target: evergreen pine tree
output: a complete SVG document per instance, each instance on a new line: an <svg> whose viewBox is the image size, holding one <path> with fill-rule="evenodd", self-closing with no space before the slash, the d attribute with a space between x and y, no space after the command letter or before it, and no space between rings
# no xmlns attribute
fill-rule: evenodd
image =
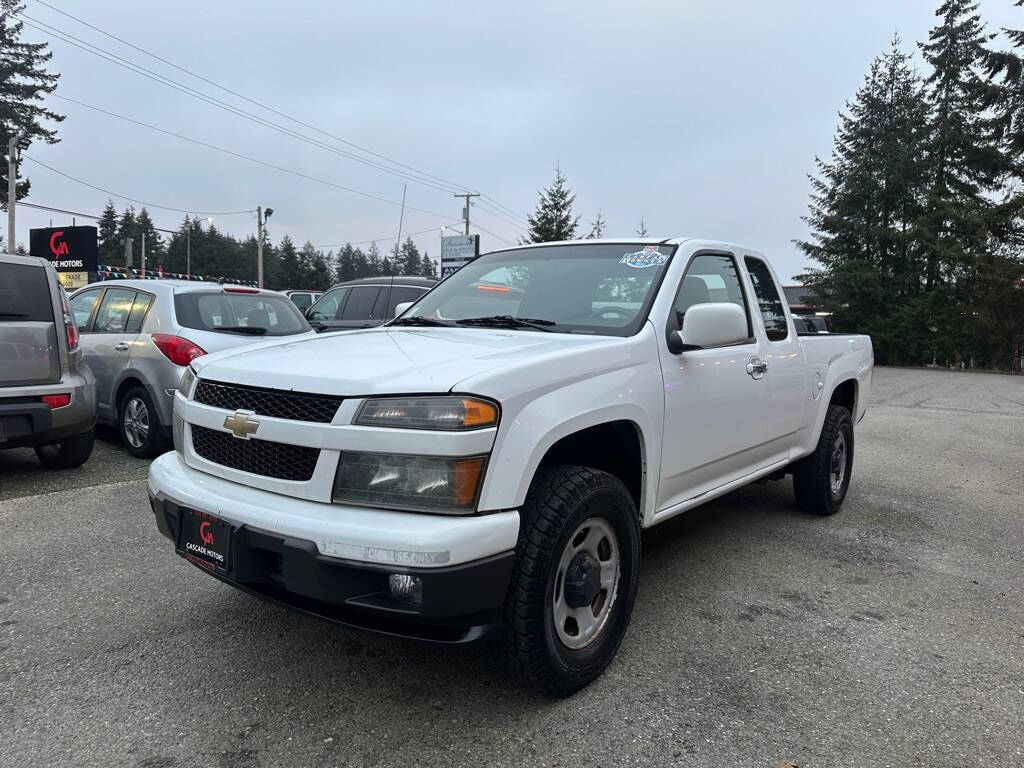
<svg viewBox="0 0 1024 768"><path fill-rule="evenodd" d="M371 242L366 255L367 270L367 274L361 276L379 276L388 274L387 269L387 259L383 257L379 248L375 242Z"/></svg>
<svg viewBox="0 0 1024 768"><path fill-rule="evenodd" d="M428 252L424 252L422 255L420 265L417 274L427 277L438 277L438 266L434 260L430 258Z"/></svg>
<svg viewBox="0 0 1024 768"><path fill-rule="evenodd" d="M108 199L101 216L97 223L98 231L97 235L98 243L98 262L106 265L118 265L123 263L123 245L117 239L118 223L117 211L113 201Z"/></svg>
<svg viewBox="0 0 1024 768"><path fill-rule="evenodd" d="M304 288L301 282L304 276L300 264L298 253L291 238L286 235L281 240L278 251L279 255L280 277L282 284L288 288Z"/></svg>
<svg viewBox="0 0 1024 768"><path fill-rule="evenodd" d="M139 212L135 221L135 241L139 246L141 255L142 238L144 234L147 269L156 270L165 253L163 242L147 210L143 207Z"/></svg>
<svg viewBox="0 0 1024 768"><path fill-rule="evenodd" d="M580 217L573 215L573 207L575 196L568 187L566 178L558 167L556 169L556 176L551 186L540 192L540 198L536 211L528 216L529 229L524 242L535 243L574 239Z"/></svg>
<svg viewBox="0 0 1024 768"><path fill-rule="evenodd" d="M346 282L355 279L355 265L353 259L354 248L347 243L338 251L335 275L336 282Z"/></svg>
<svg viewBox="0 0 1024 768"><path fill-rule="evenodd" d="M606 223L601 211L598 210L592 223L590 232L588 236L589 239L597 239L603 237L603 235Z"/></svg>
<svg viewBox="0 0 1024 768"><path fill-rule="evenodd" d="M119 218L117 226L116 240L120 247L122 255L125 250L125 241L129 239L133 240L131 247L131 262L133 267L140 268L140 244L135 236L136 226L136 216L133 206L127 206ZM122 263L123 259L116 263Z"/></svg>
<svg viewBox="0 0 1024 768"><path fill-rule="evenodd" d="M928 110L921 83L896 37L889 53L874 60L864 83L841 117L830 162L818 159L819 178L812 178L811 210L805 218L811 229L811 239L796 244L809 257L823 266L800 276L825 305L835 310L834 323L838 330L855 329L872 335L879 362L911 359L920 352L922 328L910 328L922 286L919 222L929 178L927 164L923 161L926 141Z"/></svg>
<svg viewBox="0 0 1024 768"><path fill-rule="evenodd" d="M21 150L27 149L33 140L39 139L51 144L58 142L55 128L46 127L45 121L59 123L65 117L41 106L43 98L55 90L59 75L47 72L45 66L52 57L45 43L28 43L21 40L23 23L15 16L25 9L23 5L5 0L0 6L0 204L6 211L8 191L8 145L11 137L19 130L24 134L18 145ZM16 184L16 198L20 200L29 193L30 181L26 179ZM17 165L20 172L20 159Z"/></svg>
<svg viewBox="0 0 1024 768"><path fill-rule="evenodd" d="M636 231L637 236L642 237L648 237L648 231L645 219L642 217L639 225Z"/></svg>

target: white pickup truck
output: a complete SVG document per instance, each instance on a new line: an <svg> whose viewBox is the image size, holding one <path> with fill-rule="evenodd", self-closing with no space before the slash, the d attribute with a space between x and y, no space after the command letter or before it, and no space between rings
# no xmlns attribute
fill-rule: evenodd
<svg viewBox="0 0 1024 768"><path fill-rule="evenodd" d="M446 644L492 639L505 666L517 677L549 695L567 695L598 676L621 644L637 592L641 531L753 480L792 475L796 499L810 514L834 514L846 495L853 463L854 426L866 413L873 361L870 338L853 335L798 336L772 270L758 252L725 243L678 238L664 241L578 241L515 248L484 254L442 282L385 327L253 346L194 359L174 399L174 451L158 458L149 469L149 495L157 526L183 557L227 584L346 626Z"/></svg>

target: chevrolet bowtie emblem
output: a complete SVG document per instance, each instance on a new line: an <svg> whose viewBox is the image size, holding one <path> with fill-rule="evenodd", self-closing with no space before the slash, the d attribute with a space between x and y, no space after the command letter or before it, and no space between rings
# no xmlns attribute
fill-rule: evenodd
<svg viewBox="0 0 1024 768"><path fill-rule="evenodd" d="M226 429L230 430L235 438L247 439L259 429L260 422L252 417L252 413L240 410L225 418L223 425Z"/></svg>

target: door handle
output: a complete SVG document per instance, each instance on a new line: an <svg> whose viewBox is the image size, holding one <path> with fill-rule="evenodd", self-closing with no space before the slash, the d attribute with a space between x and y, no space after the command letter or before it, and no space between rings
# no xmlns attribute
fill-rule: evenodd
<svg viewBox="0 0 1024 768"><path fill-rule="evenodd" d="M117 351L129 351L130 345L126 342L122 341L112 347Z"/></svg>
<svg viewBox="0 0 1024 768"><path fill-rule="evenodd" d="M767 363L754 356L746 363L746 371L753 379L759 379L763 377L767 370Z"/></svg>

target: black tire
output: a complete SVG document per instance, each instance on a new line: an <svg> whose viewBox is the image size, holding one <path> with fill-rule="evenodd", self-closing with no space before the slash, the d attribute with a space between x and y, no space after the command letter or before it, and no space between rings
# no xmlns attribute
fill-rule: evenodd
<svg viewBox="0 0 1024 768"><path fill-rule="evenodd" d="M134 386L123 395L118 405L118 429L124 446L131 455L137 458L149 458L165 452L168 448L168 442L159 422L159 416L146 389L141 386ZM134 429L128 425L129 412L136 414L133 419ZM141 417L145 418L145 430L142 429Z"/></svg>
<svg viewBox="0 0 1024 768"><path fill-rule="evenodd" d="M55 470L77 467L86 462L91 454L94 444L94 430L91 429L87 432L72 436L55 443L35 447L35 454L44 467Z"/></svg>
<svg viewBox="0 0 1024 768"><path fill-rule="evenodd" d="M798 504L807 513L824 516L832 515L839 511L848 489L852 473L854 450L854 433L851 415L844 406L829 405L815 452L795 463L793 469L793 487ZM838 485L834 482L837 478L836 471L841 463L843 473L838 478ZM835 455L842 440L842 457Z"/></svg>
<svg viewBox="0 0 1024 768"><path fill-rule="evenodd" d="M633 498L619 479L605 472L581 466L556 466L540 471L520 512L521 521L513 571L504 607L504 631L498 645L499 663L512 676L550 697L568 696L598 677L617 652L628 626L637 590L640 552L639 520ZM597 546L615 547L615 555L609 555L606 565L617 575L613 588L600 587L592 600L578 592L573 595L592 616L603 614L606 599L608 608L587 645L576 650L565 645L556 627L554 593L558 584L564 599L571 585L580 590L579 582L559 575L565 557L575 550L576 543L592 526L597 537L610 530L615 536L602 539ZM582 560L595 565L601 573L601 562Z"/></svg>

